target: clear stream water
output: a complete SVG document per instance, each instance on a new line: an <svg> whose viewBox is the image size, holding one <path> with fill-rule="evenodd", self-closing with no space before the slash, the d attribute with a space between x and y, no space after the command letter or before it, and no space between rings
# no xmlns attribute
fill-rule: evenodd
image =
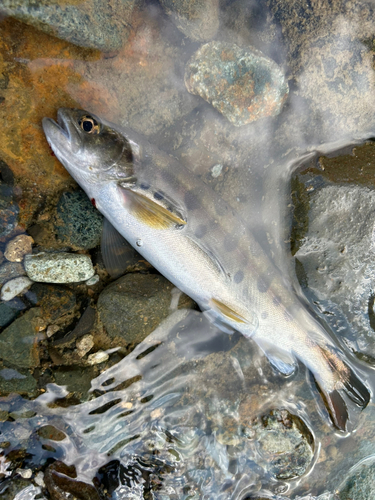
<svg viewBox="0 0 375 500"><path fill-rule="evenodd" d="M0 443L9 443L0 457L0 492L6 494L11 474L5 457L11 450L24 449L30 454L26 465L33 470L54 459L75 466L78 480L89 483L116 459L122 463L122 482L112 493L112 499L134 498L179 499L312 498L330 500L362 459L370 463L375 452L375 411L372 401L363 413L353 409L350 432L343 434L333 428L312 379L301 364L291 378L280 377L272 368L256 346L239 335L223 333L197 311L173 310L167 320L121 361L105 369L91 381L91 390L76 404L65 407L55 404L69 393L65 387L47 383L42 394L32 400L14 394L0 398L1 407L13 412L14 417L0 423ZM374 73L371 64L371 8L371 4L355 2L339 7L334 1L310 6L295 16L294 3L221 2L221 27L214 39L254 46L278 62L287 75L290 93L281 115L236 128L201 99L187 93L183 80L183 66L200 44L181 34L157 2L147 3L137 11L130 40L120 51L75 54L75 47L40 33L43 48L30 49L37 32L25 32L25 39L15 39L0 49L11 75L14 114L24 119L14 97L19 91L21 103L29 95L29 115L42 149L36 156L50 155L41 132L40 117L53 115L59 106L79 106L120 124L132 127L185 164L194 175L198 175L232 205L266 245L277 265L298 285L288 241L291 228L290 178L297 165L314 156L317 149L322 155L349 144L360 143L374 135ZM286 410L300 422L290 434L281 433L277 425L262 426L260 417L273 410ZM18 121L7 108L7 134L2 156L13 167L11 134L21 134L9 126ZM34 500L46 494L33 475L30 485L14 496L18 500ZM330 312L330 327L339 336L352 318ZM349 354L373 391L375 380L371 364L361 363ZM48 424L61 431L60 439L39 436L38 430ZM54 178L60 190L61 171L57 165L47 189L53 193ZM24 169L16 170L16 183L22 173L31 179L32 161ZM2 19L3 31L16 37L20 29L6 27L9 19ZM25 90L25 77L16 89L19 67L26 74L29 87ZM310 302L317 304L315 291L304 288Z"/></svg>

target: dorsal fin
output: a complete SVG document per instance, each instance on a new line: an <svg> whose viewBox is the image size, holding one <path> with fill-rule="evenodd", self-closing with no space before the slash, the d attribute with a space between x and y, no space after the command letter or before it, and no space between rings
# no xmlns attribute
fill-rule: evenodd
<svg viewBox="0 0 375 500"><path fill-rule="evenodd" d="M186 225L186 221L176 207L175 208L170 200L165 201L164 204L159 200L153 200L148 196L140 192L135 188L119 185L119 189L123 195L127 210L136 218L146 225L154 229L167 229L173 227Z"/></svg>

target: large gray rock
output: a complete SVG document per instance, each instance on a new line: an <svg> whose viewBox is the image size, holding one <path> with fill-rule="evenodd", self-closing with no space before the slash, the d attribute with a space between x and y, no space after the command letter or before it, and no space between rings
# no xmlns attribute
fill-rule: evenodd
<svg viewBox="0 0 375 500"><path fill-rule="evenodd" d="M104 2L100 0L90 0L83 2L34 2L30 0L3 0L0 5L0 13L14 17L41 30L80 46L94 48L106 51L111 51L119 49L124 45L130 33L131 18L136 0L108 0Z"/></svg>
<svg viewBox="0 0 375 500"><path fill-rule="evenodd" d="M335 333L345 335L344 339L350 348L375 363L374 331L372 325L373 314L371 301L375 280L375 267L374 263L375 253L374 225L375 221L375 191L364 187L352 186L329 185L312 193L310 202L309 225L303 244L296 254L296 258L302 263L307 279L308 286L321 303L321 309L332 312L327 317L328 322L331 316L336 323ZM348 330L346 321L350 322Z"/></svg>
<svg viewBox="0 0 375 500"><path fill-rule="evenodd" d="M108 335L112 340L113 346L120 345L126 345L140 342L150 334L170 313L173 285L163 277L159 275L134 273L123 276L107 287L101 294L98 301L98 309L101 320ZM180 306L191 306L192 301L184 294L179 301Z"/></svg>

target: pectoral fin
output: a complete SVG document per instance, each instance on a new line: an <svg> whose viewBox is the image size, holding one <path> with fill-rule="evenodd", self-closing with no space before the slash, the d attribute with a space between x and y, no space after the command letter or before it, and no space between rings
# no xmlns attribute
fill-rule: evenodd
<svg viewBox="0 0 375 500"><path fill-rule="evenodd" d="M125 239L112 225L105 217L103 223L101 245L101 250L104 264L107 271L112 278L116 278L124 274L129 265L132 261L136 252Z"/></svg>
<svg viewBox="0 0 375 500"><path fill-rule="evenodd" d="M163 205L160 200L156 201L138 191L130 187L124 187L119 184L119 188L123 196L125 205L127 209L133 216L146 225L154 229L166 229L177 226L182 226L186 224L186 222L182 216L170 200L165 200Z"/></svg>

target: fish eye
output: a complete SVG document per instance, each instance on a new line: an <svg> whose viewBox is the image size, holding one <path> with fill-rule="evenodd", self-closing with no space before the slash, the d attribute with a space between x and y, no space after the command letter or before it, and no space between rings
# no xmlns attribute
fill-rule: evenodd
<svg viewBox="0 0 375 500"><path fill-rule="evenodd" d="M98 134L100 130L100 127L97 121L92 117L88 115L86 115L81 118L78 123L79 123L80 128L85 132L91 134Z"/></svg>

